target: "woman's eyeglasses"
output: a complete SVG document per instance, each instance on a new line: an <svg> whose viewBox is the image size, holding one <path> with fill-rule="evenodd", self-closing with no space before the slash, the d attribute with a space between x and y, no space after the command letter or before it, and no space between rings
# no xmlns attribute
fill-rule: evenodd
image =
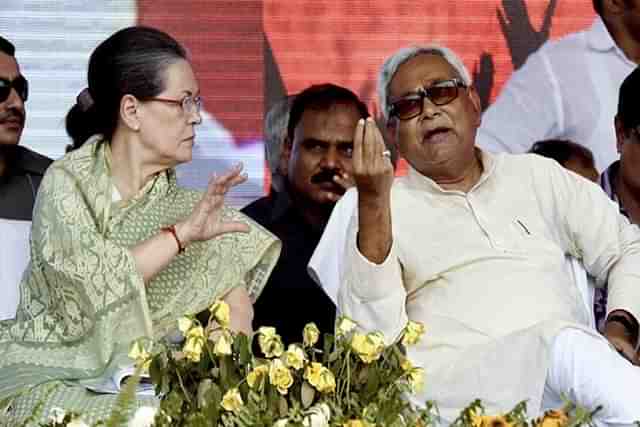
<svg viewBox="0 0 640 427"><path fill-rule="evenodd" d="M9 97L12 89L15 89L18 95L24 103L26 102L28 97L28 81L23 76L19 76L12 80L4 78L0 78L0 102L5 102Z"/></svg>
<svg viewBox="0 0 640 427"><path fill-rule="evenodd" d="M188 115L193 114L199 114L201 110L202 106L202 98L199 96L186 96L180 100L168 99L167 98L153 97L145 98L144 101L155 101L167 103L177 105L181 107L184 113Z"/></svg>
<svg viewBox="0 0 640 427"><path fill-rule="evenodd" d="M438 82L427 88L419 88L416 93L407 96L391 102L390 117L396 117L401 120L409 120L423 113L424 99L426 98L437 106L445 105L451 102L457 98L459 88L465 88L466 86L460 79L455 78Z"/></svg>

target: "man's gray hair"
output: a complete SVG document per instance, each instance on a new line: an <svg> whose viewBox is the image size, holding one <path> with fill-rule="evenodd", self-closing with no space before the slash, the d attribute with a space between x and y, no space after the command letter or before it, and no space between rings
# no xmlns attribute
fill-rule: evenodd
<svg viewBox="0 0 640 427"><path fill-rule="evenodd" d="M282 145L286 136L290 110L294 96L286 96L273 104L265 116L264 125L265 153L265 159L267 160L272 176L278 173L278 168Z"/></svg>
<svg viewBox="0 0 640 427"><path fill-rule="evenodd" d="M389 109L390 111L389 96L390 84L399 67L406 62L415 57L421 55L437 55L443 57L454 69L465 85L471 85L471 78L467 69L462 61L451 49L434 44L429 45L413 46L399 49L385 61L380 71L378 78L378 94L381 108L386 122L389 120Z"/></svg>

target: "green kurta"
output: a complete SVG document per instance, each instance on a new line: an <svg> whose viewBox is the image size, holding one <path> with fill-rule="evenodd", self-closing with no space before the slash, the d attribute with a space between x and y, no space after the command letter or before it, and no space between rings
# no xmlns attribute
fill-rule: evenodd
<svg viewBox="0 0 640 427"><path fill-rule="evenodd" d="M244 221L250 224L250 233L230 233L205 242L193 243L145 286L129 248L158 233L161 227L173 224L187 216L203 193L177 187L173 170L160 173L143 188L135 198L122 202L112 202L113 186L109 167L110 151L106 142L96 138L51 165L43 180L35 207L31 238L31 262L21 284L21 300L15 320L0 322L0 401L14 396L9 413L9 422L14 425L32 412L38 402L46 396L38 421L44 419L53 405L90 413L84 420L90 423L108 413L114 401L114 395L102 395L87 391L84 386L110 375L115 364L123 360L130 341L143 336L159 339L175 328L176 320L183 315L198 313L236 286L244 286L255 301L279 256L280 244L275 237L240 213L230 208L224 208L223 219Z"/></svg>

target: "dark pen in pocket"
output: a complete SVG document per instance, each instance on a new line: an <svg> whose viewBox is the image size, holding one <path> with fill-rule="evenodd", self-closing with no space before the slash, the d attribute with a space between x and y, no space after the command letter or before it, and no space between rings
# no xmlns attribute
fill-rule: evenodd
<svg viewBox="0 0 640 427"><path fill-rule="evenodd" d="M528 228L518 219L516 219L516 221L522 228L526 233L526 234L531 235L531 234Z"/></svg>

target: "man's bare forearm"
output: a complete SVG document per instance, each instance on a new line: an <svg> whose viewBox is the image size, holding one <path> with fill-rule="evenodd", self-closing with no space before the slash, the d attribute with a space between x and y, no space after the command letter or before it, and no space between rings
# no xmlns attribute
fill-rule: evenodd
<svg viewBox="0 0 640 427"><path fill-rule="evenodd" d="M359 197L358 204L359 225L358 242L358 247L361 253L370 261L376 264L380 264L384 262L390 251L392 244L392 233L390 203L389 196L373 198Z"/></svg>

